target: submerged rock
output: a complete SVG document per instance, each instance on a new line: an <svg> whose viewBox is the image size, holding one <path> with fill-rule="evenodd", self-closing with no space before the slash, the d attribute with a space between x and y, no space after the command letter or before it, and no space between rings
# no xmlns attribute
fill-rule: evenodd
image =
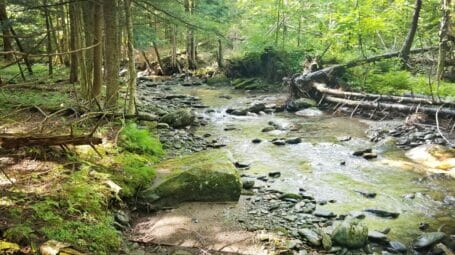
<svg viewBox="0 0 455 255"><path fill-rule="evenodd" d="M163 116L159 121L167 124L174 128L183 128L192 124L194 123L195 117L190 111L182 109L175 111L167 114Z"/></svg>
<svg viewBox="0 0 455 255"><path fill-rule="evenodd" d="M312 107L316 107L317 104L315 100L307 98L301 98L294 100L287 104L286 109L291 112L295 112L303 109Z"/></svg>
<svg viewBox="0 0 455 255"><path fill-rule="evenodd" d="M407 249L406 245L405 245L398 241L390 241L389 246L390 244L389 250L391 250L393 252L405 253L408 249Z"/></svg>
<svg viewBox="0 0 455 255"><path fill-rule="evenodd" d="M139 197L142 201L158 208L162 206L173 206L181 202L190 201L238 201L241 192L242 184L239 174L231 160L229 152L224 150L211 150L197 153L165 161L156 166L158 174L155 183L140 193Z"/></svg>
<svg viewBox="0 0 455 255"><path fill-rule="evenodd" d="M429 247L437 243L443 239L446 235L445 233L441 232L431 232L429 233L425 233L423 234L414 241L413 245L415 249L424 249Z"/></svg>
<svg viewBox="0 0 455 255"><path fill-rule="evenodd" d="M379 242L383 242L387 241L387 235L381 232L373 230L368 232L368 239L371 241Z"/></svg>
<svg viewBox="0 0 455 255"><path fill-rule="evenodd" d="M301 229L298 232L302 237L309 241L310 244L314 246L321 246L322 242L322 239L319 234L315 231L311 229L305 228Z"/></svg>
<svg viewBox="0 0 455 255"><path fill-rule="evenodd" d="M364 224L356 219L348 218L336 226L333 232L332 238L335 242L341 246L351 248L360 248L364 247L367 243L368 237L368 227Z"/></svg>
<svg viewBox="0 0 455 255"><path fill-rule="evenodd" d="M394 212L390 212L382 210L374 209L365 209L364 211L375 215L376 216L383 218L392 218L394 219L399 217L400 213Z"/></svg>
<svg viewBox="0 0 455 255"><path fill-rule="evenodd" d="M324 113L320 110L316 108L310 108L302 110L296 112L295 114L299 116L308 117L316 117L324 115L322 114Z"/></svg>

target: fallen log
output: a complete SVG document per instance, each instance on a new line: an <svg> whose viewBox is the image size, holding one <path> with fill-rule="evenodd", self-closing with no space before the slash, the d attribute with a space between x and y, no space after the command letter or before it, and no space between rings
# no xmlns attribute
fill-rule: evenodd
<svg viewBox="0 0 455 255"><path fill-rule="evenodd" d="M455 103L446 101L432 101L431 99L422 97L415 97L401 96L387 95L368 93L354 92L344 91L337 89L328 88L325 84L321 83L314 83L313 86L316 90L323 94L341 97L358 98L363 100L384 101L389 101L397 103L405 103L420 104L439 105L443 105L453 107L455 107Z"/></svg>
<svg viewBox="0 0 455 255"><path fill-rule="evenodd" d="M49 146L84 145L88 145L92 146L97 145L102 143L102 139L91 135L81 136L64 135L58 136L21 136L13 134L0 134L0 146L5 149L15 149L23 147L38 146Z"/></svg>
<svg viewBox="0 0 455 255"><path fill-rule="evenodd" d="M346 99L332 96L325 96L324 100L334 103L341 104L349 106L357 107L361 107L367 109L378 109L393 110L397 111L410 113L421 112L431 115L436 115L438 112L440 115L451 116L455 116L455 109L447 108L436 107L417 105L408 105L392 103L388 103L369 101L362 101Z"/></svg>

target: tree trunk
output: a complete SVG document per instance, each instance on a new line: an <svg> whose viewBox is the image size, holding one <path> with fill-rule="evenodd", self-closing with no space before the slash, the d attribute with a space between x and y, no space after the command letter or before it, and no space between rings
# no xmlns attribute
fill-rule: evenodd
<svg viewBox="0 0 455 255"><path fill-rule="evenodd" d="M187 45L186 49L187 57L187 63L189 70L193 70L197 68L196 63L196 51L195 46L196 48L195 41L194 30L192 27L188 26L187 31ZM185 10L189 16L191 16L193 11L194 3L195 0L185 0L184 3Z"/></svg>
<svg viewBox="0 0 455 255"><path fill-rule="evenodd" d="M95 1L86 1L81 3L82 7L82 14L83 22L82 22L84 38L82 42L82 47L88 47L94 44L95 24L95 5L98 3ZM86 79L85 89L83 93L86 99L90 99L92 94L93 82L93 77L94 55L94 49L90 49L83 52L85 61L85 73Z"/></svg>
<svg viewBox="0 0 455 255"><path fill-rule="evenodd" d="M161 59L161 56L160 55L156 44L155 41L152 41L152 43L157 59L157 61L163 75L165 75L165 68Z"/></svg>
<svg viewBox="0 0 455 255"><path fill-rule="evenodd" d="M439 34L439 48L438 61L437 70L438 92L439 95L439 86L443 76L445 65L447 51L449 38L448 37L449 33L450 15L451 1L449 0L442 0L442 16Z"/></svg>
<svg viewBox="0 0 455 255"><path fill-rule="evenodd" d="M119 57L118 44L118 14L117 10L118 6L118 0L104 0L103 3L104 18L105 34L105 46L104 60L105 68L106 90L106 95L105 108L113 108L117 105L119 85L118 82Z"/></svg>
<svg viewBox="0 0 455 255"><path fill-rule="evenodd" d="M177 44L176 39L177 29L175 24L171 24L172 28L171 36L172 46L171 61L171 65L173 70L176 70L177 64Z"/></svg>
<svg viewBox="0 0 455 255"><path fill-rule="evenodd" d="M2 27L3 43L3 48L4 52L13 51L12 42L12 36L9 30L8 17L6 9L6 0L0 0L0 26ZM5 60L12 61L14 58L13 54L8 54L4 55Z"/></svg>
<svg viewBox="0 0 455 255"><path fill-rule="evenodd" d="M223 47L221 39L218 39L218 57L217 55L218 68L221 69L224 67L223 58Z"/></svg>
<svg viewBox="0 0 455 255"><path fill-rule="evenodd" d="M69 4L69 13L70 33L69 48L71 51L75 51L77 49L78 33L77 22L78 24L76 12L77 12L77 3L74 2ZM78 65L79 67L78 60L78 56L77 58L78 53L74 52L70 55L70 83L74 83L78 81Z"/></svg>
<svg viewBox="0 0 455 255"><path fill-rule="evenodd" d="M24 147L39 146L46 146L69 145L96 145L102 143L102 139L100 138L90 136L73 136L69 135L57 136L26 136L6 135L2 134L0 137L0 144L2 148L7 149L11 149Z"/></svg>
<svg viewBox="0 0 455 255"><path fill-rule="evenodd" d="M103 57L102 52L102 48L103 48L101 43L103 39L102 31L103 27L103 10L101 2L94 2L94 34L93 43L98 44L93 50L93 82L90 99L96 99L100 94L103 81L102 65Z"/></svg>
<svg viewBox="0 0 455 255"><path fill-rule="evenodd" d="M52 50L52 39L50 26L49 11L47 7L44 7L44 12L46 29L47 43L47 53L49 54L48 57L48 73L50 77L53 73L53 67L52 54L51 56ZM44 0L43 3L44 6L47 6L47 0Z"/></svg>
<svg viewBox="0 0 455 255"><path fill-rule="evenodd" d="M131 14L131 0L124 0L124 4L126 23L128 54L128 71L129 75L128 84L128 99L129 97L127 113L130 114L134 114L136 111L135 103L136 93L136 74L134 54L133 39L133 24ZM156 47L154 43L155 49Z"/></svg>
<svg viewBox="0 0 455 255"><path fill-rule="evenodd" d="M420 17L420 13L422 6L422 0L416 0L415 4L413 17L412 20L411 25L404 43L400 52L400 56L404 64L407 65L409 58L410 50L412 46L415 35L417 30L419 17Z"/></svg>

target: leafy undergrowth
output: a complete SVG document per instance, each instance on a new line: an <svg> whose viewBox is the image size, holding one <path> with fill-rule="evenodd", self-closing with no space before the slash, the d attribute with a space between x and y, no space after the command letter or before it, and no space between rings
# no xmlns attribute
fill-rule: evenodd
<svg viewBox="0 0 455 255"><path fill-rule="evenodd" d="M14 108L24 107L29 106L35 106L47 108L55 108L59 107L70 106L73 101L67 94L61 92L55 91L43 91L21 90L0 90L0 108L4 111L10 110Z"/></svg>
<svg viewBox="0 0 455 255"><path fill-rule="evenodd" d="M149 130L138 128L136 124L130 122L122 130L119 135L118 147L108 141L97 147L103 156L101 159L90 147L81 146L76 149L77 153L52 163L52 169L36 169L25 176L9 176L19 180L16 185L10 188L6 196L8 200L0 199L0 233L5 239L24 245L30 245L32 251L36 251L41 243L47 240L55 240L71 244L77 249L95 254L111 254L118 250L122 243L122 236L120 231L116 229L114 219L114 211L125 207L140 189L152 181L155 176L155 170L153 166L164 153L160 142ZM107 137L118 130L118 124L102 130L101 136ZM30 179L33 181L24 182L20 180ZM47 163L43 159L41 167ZM6 221L6 226L1 223Z"/></svg>
<svg viewBox="0 0 455 255"><path fill-rule="evenodd" d="M397 59L382 61L366 67L351 68L345 77L351 87L360 89L363 91L384 94L402 95L407 93L431 96L432 95L436 97L438 93L437 84L433 76L429 77L422 74L413 74L408 71L401 70L401 63ZM455 100L455 84L447 81L442 81L439 85L439 95L448 99Z"/></svg>
<svg viewBox="0 0 455 255"><path fill-rule="evenodd" d="M66 79L68 76L69 72L68 68L60 66L54 66L52 78L48 76L48 65L41 63L35 63L32 65L33 75L30 75L24 66L23 67L24 74L27 81L25 82L30 82L30 80L39 80L43 82L52 82L57 80ZM24 82L20 74L20 70L17 64L13 64L1 70L1 76L2 80L8 83L19 83ZM2 61L0 61L0 66L6 66L9 64Z"/></svg>

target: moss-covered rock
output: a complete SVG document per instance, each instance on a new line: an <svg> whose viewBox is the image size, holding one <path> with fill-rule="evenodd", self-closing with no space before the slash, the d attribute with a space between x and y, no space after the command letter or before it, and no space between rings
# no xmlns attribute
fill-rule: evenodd
<svg viewBox="0 0 455 255"><path fill-rule="evenodd" d="M150 204L154 207L172 206L181 202L190 201L238 201L240 194L242 185L239 174L231 160L229 152L222 150L211 150L165 161L156 166L158 175L154 184L141 192L140 196L143 202Z"/></svg>
<svg viewBox="0 0 455 255"><path fill-rule="evenodd" d="M180 109L165 115L160 119L160 122L166 123L175 128L183 128L190 125L194 122L195 118L195 116L189 111L184 109Z"/></svg>
<svg viewBox="0 0 455 255"><path fill-rule="evenodd" d="M312 107L316 107L317 103L315 100L308 98L299 98L288 103L287 107L286 107L288 111L295 112L304 109Z"/></svg>
<svg viewBox="0 0 455 255"><path fill-rule="evenodd" d="M20 250L20 246L17 244L0 240L0 254L15 254L19 252Z"/></svg>
<svg viewBox="0 0 455 255"><path fill-rule="evenodd" d="M335 242L341 246L351 248L359 248L363 247L367 244L368 238L368 227L364 224L356 219L348 218L336 226L332 234L332 238Z"/></svg>

